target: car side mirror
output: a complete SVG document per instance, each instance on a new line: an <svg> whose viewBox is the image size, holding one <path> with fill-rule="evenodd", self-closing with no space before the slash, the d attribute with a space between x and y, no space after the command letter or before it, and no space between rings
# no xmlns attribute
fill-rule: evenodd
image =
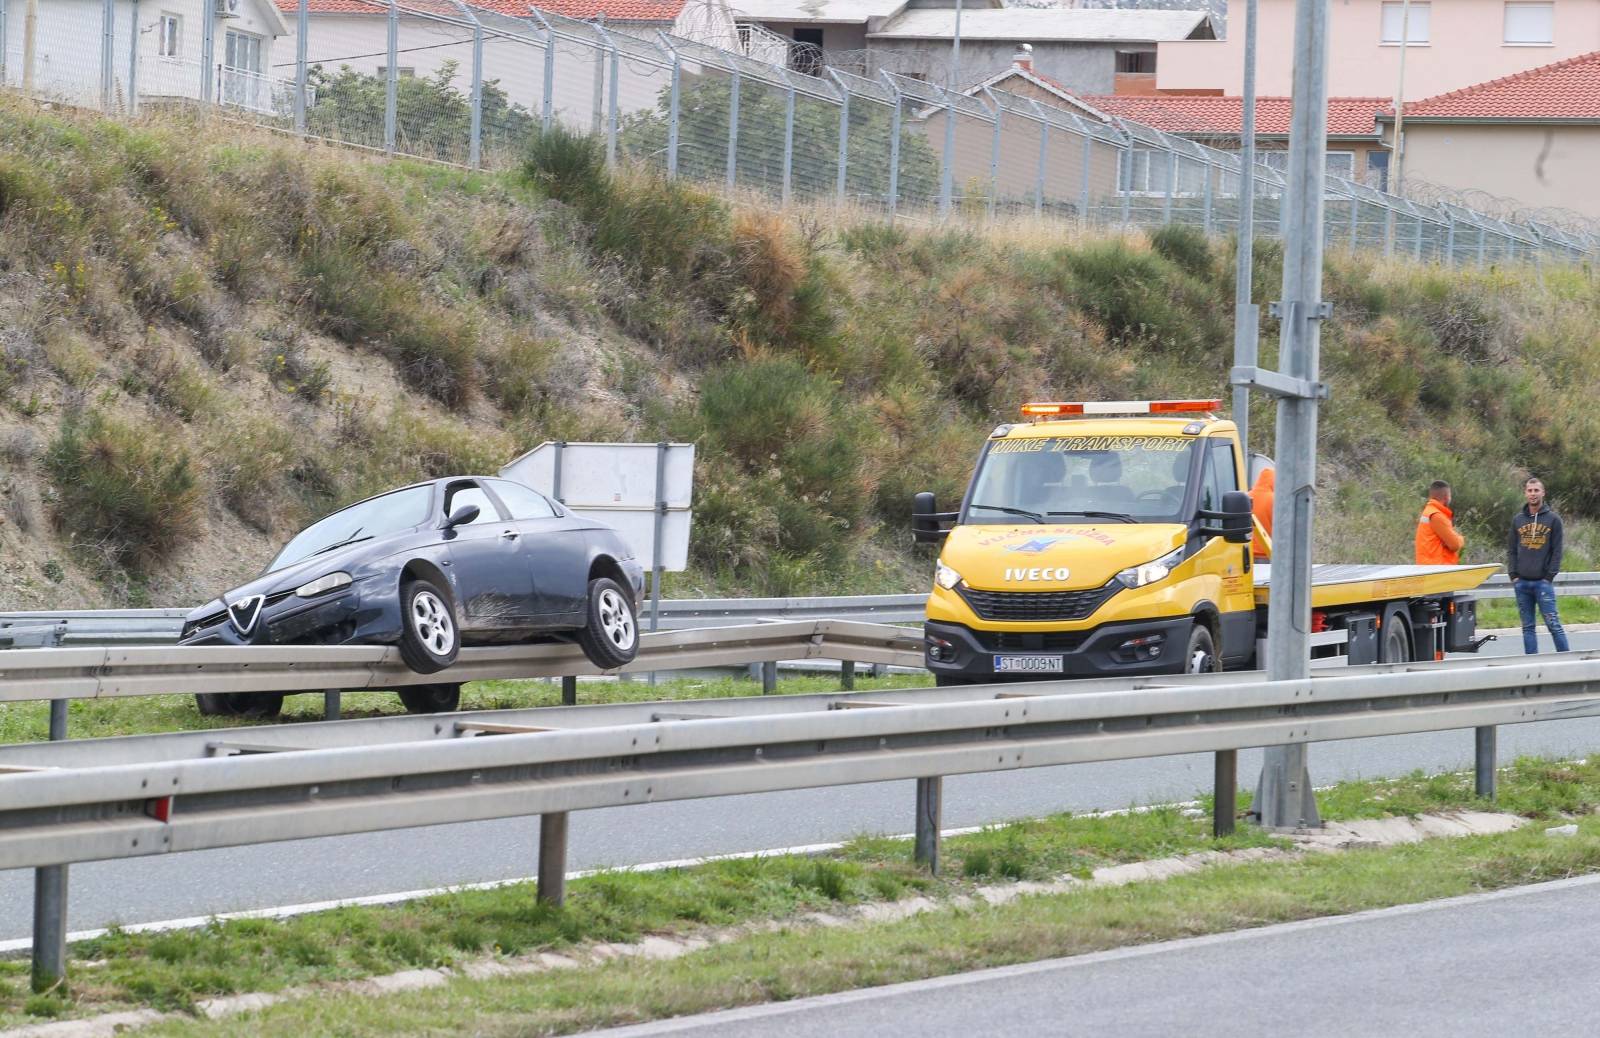
<svg viewBox="0 0 1600 1038"><path fill-rule="evenodd" d="M480 507L472 504L467 504L456 509L449 517L445 529L452 529L458 526L472 523L477 520L481 513Z"/></svg>
<svg viewBox="0 0 1600 1038"><path fill-rule="evenodd" d="M1229 543L1244 544L1250 542L1253 529L1253 515L1251 499L1247 493L1240 491L1230 491L1223 494L1221 511L1199 510L1198 517L1205 522L1199 528L1199 533L1208 536L1221 536Z"/></svg>
<svg viewBox="0 0 1600 1038"><path fill-rule="evenodd" d="M943 542L949 532L944 523L953 523L958 513L937 513L935 495L931 492L921 492L914 495L912 510L912 529L915 542L921 544L931 543L935 544Z"/></svg>

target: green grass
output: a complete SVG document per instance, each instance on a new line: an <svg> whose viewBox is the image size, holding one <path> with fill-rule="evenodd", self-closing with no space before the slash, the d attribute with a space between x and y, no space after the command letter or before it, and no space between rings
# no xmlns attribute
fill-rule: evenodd
<svg viewBox="0 0 1600 1038"><path fill-rule="evenodd" d="M1410 846L1214 868L1163 882L1023 898L1002 907L979 906L933 912L904 921L847 928L759 933L666 962L624 960L596 969L482 981L456 980L442 988L372 999L322 997L293 1002L219 1023L172 1022L149 1033L372 1035L453 1033L467 1019L476 1035L499 1036L560 1033L944 975L963 971L1437 899L1593 872L1600 867L1600 820L1584 819L1575 838L1551 839L1535 828L1497 836L1431 841Z"/></svg>
<svg viewBox="0 0 1600 1038"><path fill-rule="evenodd" d="M790 917L812 910L920 895L947 898L997 878L1042 878L1160 855L1273 844L1276 840L1250 827L1221 841L1210 838L1207 821L1167 808L1102 818L1055 817L988 829L946 841L944 874L936 879L912 864L907 840L861 838L832 853L812 857L790 855L735 859L655 872L609 872L571 881L567 903L561 910L536 904L532 884L447 894L389 908L354 907L280 920L217 921L204 928L156 934L115 933L71 947L71 1005L56 1002L53 1009L81 1014L131 1006L183 1009L206 997L456 964L468 958L560 949L580 941L633 941L647 934L691 933L705 927ZM0 1027L37 1014L26 1005L26 961L0 962Z"/></svg>
<svg viewBox="0 0 1600 1038"><path fill-rule="evenodd" d="M324 705L321 693L287 696L281 721L200 717L192 697L180 695L146 696L70 701L68 726L69 738L80 739L322 720ZM610 703L727 698L761 695L761 683L744 678L670 679L651 686L641 675L630 681L579 681L578 700L581 705ZM560 683L553 680L501 680L468 683L463 687L462 710L507 709L561 705ZM12 703L0 710L0 744L39 741L48 739L48 702ZM391 716L405 713L398 696L391 692L351 692L341 698L341 716L347 718ZM783 695L840 691L838 675L786 677L778 682L776 694ZM875 678L857 675L857 690L922 687L929 683L925 675L898 675Z"/></svg>
<svg viewBox="0 0 1600 1038"><path fill-rule="evenodd" d="M1477 627L1481 630L1520 628L1521 622L1515 599L1496 599L1479 602L1477 609ZM1564 624L1600 623L1600 599L1589 596L1560 596L1558 600L1558 610ZM1541 620L1539 626L1542 632L1543 625Z"/></svg>

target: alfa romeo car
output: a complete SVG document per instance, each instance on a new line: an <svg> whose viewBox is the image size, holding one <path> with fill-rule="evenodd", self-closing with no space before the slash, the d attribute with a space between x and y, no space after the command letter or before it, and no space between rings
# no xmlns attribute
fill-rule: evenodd
<svg viewBox="0 0 1600 1038"><path fill-rule="evenodd" d="M422 482L364 500L322 518L293 537L259 577L190 612L179 640L184 645L394 644L411 670L430 675L448 669L463 644L493 644L549 637L576 641L590 661L604 669L620 668L636 658L643 571L630 548L611 527L576 515L528 486L500 478L464 476ZM282 709L281 693L215 693L196 696L202 714L274 716ZM412 685L397 691L409 712L424 713L456 709L460 683Z"/></svg>

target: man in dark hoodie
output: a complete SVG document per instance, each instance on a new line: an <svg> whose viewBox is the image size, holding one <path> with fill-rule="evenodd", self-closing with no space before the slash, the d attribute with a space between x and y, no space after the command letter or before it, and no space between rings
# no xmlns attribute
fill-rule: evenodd
<svg viewBox="0 0 1600 1038"><path fill-rule="evenodd" d="M1558 652L1569 651L1568 641L1558 614L1553 579L1560 569L1563 550L1563 528L1561 519L1545 501L1545 486L1538 477L1529 477L1524 486L1527 505L1516 513L1508 540L1507 570L1512 579L1521 622L1525 653L1532 654L1538 652L1535 613L1535 607L1542 617Z"/></svg>

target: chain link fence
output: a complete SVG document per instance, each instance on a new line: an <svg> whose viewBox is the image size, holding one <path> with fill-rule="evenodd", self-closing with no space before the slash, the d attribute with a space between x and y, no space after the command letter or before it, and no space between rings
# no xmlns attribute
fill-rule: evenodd
<svg viewBox="0 0 1600 1038"><path fill-rule="evenodd" d="M1241 169L1238 155L1119 118L1106 124L1031 96L983 87L960 93L865 61L831 65L758 28L707 24L697 41L649 28L579 21L501 0L307 0L274 28L248 5L215 0L205 17L180 18L145 0L45 0L29 33L23 0L0 0L0 84L42 98L126 115L190 104L307 137L473 168L503 168L516 163L532 136L555 124L602 137L609 164L627 163L784 202L839 202L899 217L984 219L1027 215L1131 229L1181 223L1215 235L1237 231ZM1543 213L1486 212L1439 192L1404 199L1330 174L1325 187L1326 247L1460 265L1588 260L1600 244L1591 226ZM1260 164L1253 174L1256 234L1279 236L1284 177Z"/></svg>

